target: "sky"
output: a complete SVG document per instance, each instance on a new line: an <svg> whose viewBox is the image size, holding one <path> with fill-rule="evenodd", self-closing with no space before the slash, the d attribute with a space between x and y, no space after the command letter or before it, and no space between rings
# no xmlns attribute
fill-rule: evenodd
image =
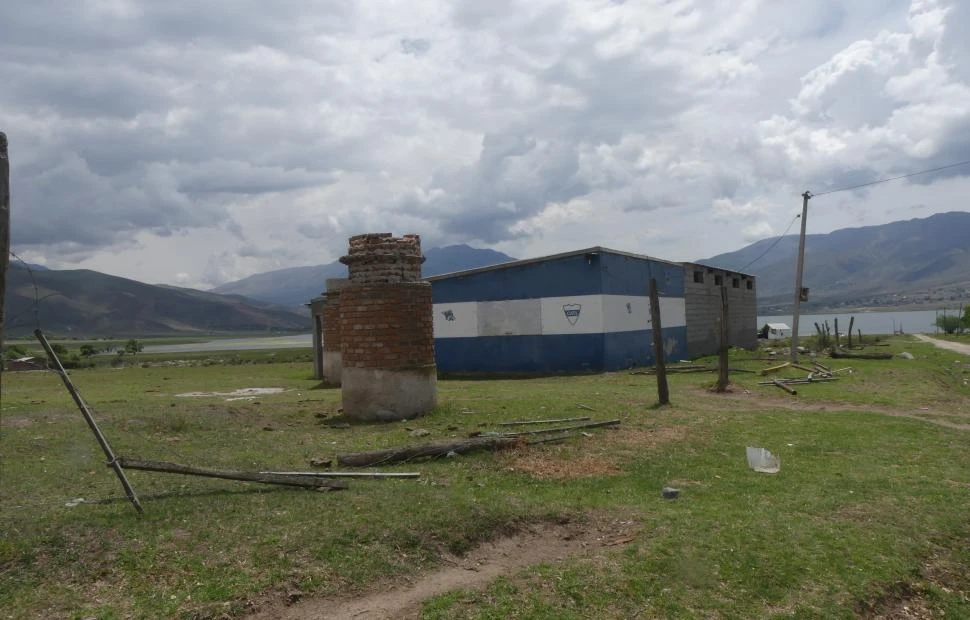
<svg viewBox="0 0 970 620"><path fill-rule="evenodd" d="M53 268L88 268L149 282L208 288L262 271L331 262L346 252L348 236L366 232L419 233L425 248L463 243L526 258L598 245L679 261L709 257L788 230L800 208L802 191L820 192L970 159L970 4L963 0L598 0L572 2L539 0L206 0L34 0L0 5L0 127L10 141L13 250L26 260ZM968 209L970 165L937 173L812 199L807 223L810 234Z"/></svg>

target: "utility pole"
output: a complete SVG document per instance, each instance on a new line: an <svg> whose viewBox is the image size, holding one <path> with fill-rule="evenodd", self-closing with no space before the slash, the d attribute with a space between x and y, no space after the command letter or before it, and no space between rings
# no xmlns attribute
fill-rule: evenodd
<svg viewBox="0 0 970 620"><path fill-rule="evenodd" d="M0 352L3 351L5 320L5 297L9 259L10 237L10 197L8 143L6 134L0 131ZM0 381L2 381L2 359L0 359Z"/></svg>
<svg viewBox="0 0 970 620"><path fill-rule="evenodd" d="M803 281L804 253L805 248L806 226L808 202L811 197L811 192L807 191L802 194L803 200L803 205L801 217L801 227L798 253L796 267L796 279L793 310L793 319L791 343L791 362L798 362L798 341L800 304L802 295Z"/></svg>

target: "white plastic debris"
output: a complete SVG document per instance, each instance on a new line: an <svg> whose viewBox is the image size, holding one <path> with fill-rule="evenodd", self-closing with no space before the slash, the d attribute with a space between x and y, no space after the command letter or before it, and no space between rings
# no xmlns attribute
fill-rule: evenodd
<svg viewBox="0 0 970 620"><path fill-rule="evenodd" d="M780 472L780 458L771 454L767 449L749 446L747 449L747 459L749 467L756 472L774 474Z"/></svg>
<svg viewBox="0 0 970 620"><path fill-rule="evenodd" d="M65 506L73 508L85 502L84 498L76 498L67 502L66 502Z"/></svg>

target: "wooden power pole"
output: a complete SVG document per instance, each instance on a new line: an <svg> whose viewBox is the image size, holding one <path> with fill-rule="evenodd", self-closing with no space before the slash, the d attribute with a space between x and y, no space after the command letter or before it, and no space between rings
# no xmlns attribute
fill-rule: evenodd
<svg viewBox="0 0 970 620"><path fill-rule="evenodd" d="M5 296L7 285L7 273L9 262L10 236L10 197L8 143L6 134L0 131L0 354L3 350L5 323ZM0 359L0 376L2 376L2 359Z"/></svg>
<svg viewBox="0 0 970 620"><path fill-rule="evenodd" d="M658 389L658 398L661 405L669 405L669 391L666 374L664 349L658 289L656 279L651 278L649 286L650 309L653 339L653 343Z"/></svg>
<svg viewBox="0 0 970 620"><path fill-rule="evenodd" d="M802 298L803 280L804 257L807 213L808 202L811 197L811 193L807 191L802 194L803 200L803 205L801 217L801 228L795 275L796 278L793 311L793 320L791 342L791 362L798 362L798 343L799 323L800 303Z"/></svg>

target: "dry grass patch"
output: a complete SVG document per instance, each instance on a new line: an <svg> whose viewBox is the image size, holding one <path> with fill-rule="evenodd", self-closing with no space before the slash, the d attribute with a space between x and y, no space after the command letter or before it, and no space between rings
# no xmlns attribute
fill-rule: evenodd
<svg viewBox="0 0 970 620"><path fill-rule="evenodd" d="M506 456L505 466L509 471L522 472L540 480L560 480L617 475L623 473L613 458L607 455L576 454L547 450L515 451Z"/></svg>

